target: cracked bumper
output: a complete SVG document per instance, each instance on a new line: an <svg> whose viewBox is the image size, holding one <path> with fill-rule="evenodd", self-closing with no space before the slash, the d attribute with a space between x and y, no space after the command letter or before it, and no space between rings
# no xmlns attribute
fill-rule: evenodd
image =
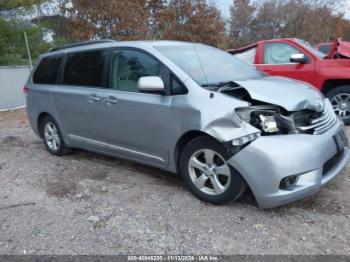
<svg viewBox="0 0 350 262"><path fill-rule="evenodd" d="M243 176L253 192L260 208L270 208L292 202L315 193L336 176L345 167L350 155L350 151L346 146L343 151L339 151L334 136L344 128L342 123L339 120L335 126L322 135L306 135L302 134L292 135L265 136L261 137L253 142L229 159L228 162L231 165ZM298 175L299 179L296 185L290 190L284 190L280 189L280 183L282 179L292 175Z"/></svg>

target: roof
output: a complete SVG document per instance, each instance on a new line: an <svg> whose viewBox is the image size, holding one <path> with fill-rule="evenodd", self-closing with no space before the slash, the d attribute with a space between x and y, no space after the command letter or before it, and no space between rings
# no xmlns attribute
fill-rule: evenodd
<svg viewBox="0 0 350 262"><path fill-rule="evenodd" d="M267 42L284 41L290 41L295 42L296 38L278 38L280 39L275 39L261 40L247 46L242 47L238 48L227 49L226 51L232 54L239 53L254 47L258 45L259 43L263 42Z"/></svg>
<svg viewBox="0 0 350 262"><path fill-rule="evenodd" d="M87 50L93 49L104 48L123 46L136 47L148 47L152 48L156 46L184 45L189 45L194 43L188 42L168 40L154 40L132 41L118 41L107 39L102 40L95 40L64 45L60 47L54 48L50 50L46 53L41 56L47 56L59 54L61 53L78 51Z"/></svg>
<svg viewBox="0 0 350 262"><path fill-rule="evenodd" d="M111 43L115 41L113 40L105 39L107 40L97 40L82 42L74 43L65 45L55 48L49 50L49 52L53 52L56 51L70 48L74 47L78 47L83 46L92 45L100 43Z"/></svg>

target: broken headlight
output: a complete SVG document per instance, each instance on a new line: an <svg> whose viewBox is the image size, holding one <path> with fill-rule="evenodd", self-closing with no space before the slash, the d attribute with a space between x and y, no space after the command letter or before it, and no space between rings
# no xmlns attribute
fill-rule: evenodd
<svg viewBox="0 0 350 262"><path fill-rule="evenodd" d="M295 134L299 132L296 127L293 115L284 115L278 107L271 105L259 105L246 108L239 108L235 111L241 119L262 131L261 135L291 134Z"/></svg>
<svg viewBox="0 0 350 262"><path fill-rule="evenodd" d="M262 131L266 133L275 133L279 131L275 117L272 115L268 115L260 114L258 117L258 124L261 128Z"/></svg>

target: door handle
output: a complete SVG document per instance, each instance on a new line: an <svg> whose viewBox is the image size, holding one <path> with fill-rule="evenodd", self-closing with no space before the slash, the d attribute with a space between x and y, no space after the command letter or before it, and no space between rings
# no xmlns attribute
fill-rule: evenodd
<svg viewBox="0 0 350 262"><path fill-rule="evenodd" d="M104 100L107 105L116 104L118 102L116 98L113 96L111 96L104 99Z"/></svg>
<svg viewBox="0 0 350 262"><path fill-rule="evenodd" d="M94 102L95 103L100 101L102 99L100 97L95 94L90 94L92 95L89 95L88 99L90 102Z"/></svg>

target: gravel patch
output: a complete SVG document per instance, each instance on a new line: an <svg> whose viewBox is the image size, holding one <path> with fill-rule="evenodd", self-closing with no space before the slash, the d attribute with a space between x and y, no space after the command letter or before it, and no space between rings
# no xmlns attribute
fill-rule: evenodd
<svg viewBox="0 0 350 262"><path fill-rule="evenodd" d="M269 210L259 210L251 193L245 193L238 202L234 202L224 206L216 206L202 202L194 197L185 189L179 176L153 168L123 160L103 156L78 150L67 156L61 157L52 156L46 151L43 143L31 130L26 119L24 109L0 114L0 254L143 254L325 254L350 254L350 187L349 167L318 194L292 204Z"/></svg>

